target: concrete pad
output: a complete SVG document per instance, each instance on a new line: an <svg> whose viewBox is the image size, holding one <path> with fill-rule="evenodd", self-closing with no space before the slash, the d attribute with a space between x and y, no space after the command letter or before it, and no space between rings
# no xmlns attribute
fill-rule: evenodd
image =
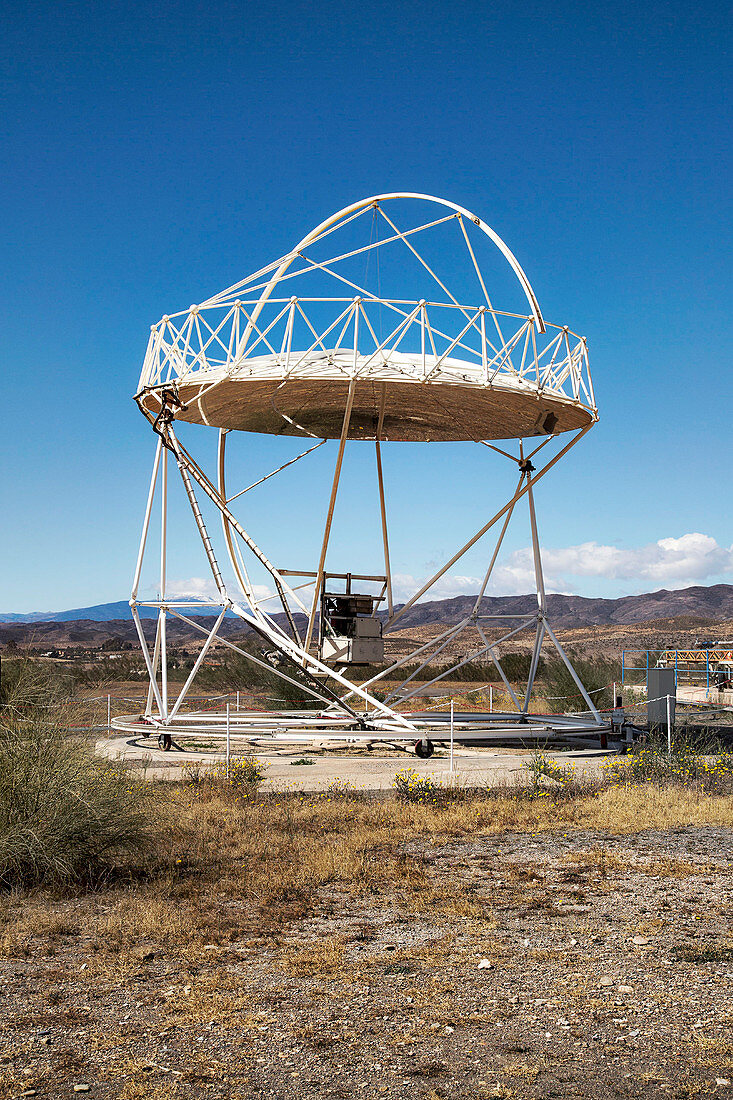
<svg viewBox="0 0 733 1100"><path fill-rule="evenodd" d="M425 761L410 753L397 751L386 753L382 750L357 755L346 750L340 752L316 750L300 745L288 745L245 752L232 750L232 760L245 756L266 766L266 778L260 789L266 791L323 792L335 781L348 783L358 790L390 790L396 772L403 768L412 768L421 776L428 776L443 786L453 782L467 786L486 786L513 782L532 755L532 751L495 748L457 748L454 753L454 772L450 771L449 752L438 749L433 757ZM181 780L186 765L209 766L225 761L225 754L217 751L201 752L180 748L162 751L146 739L130 738L125 735L97 740L95 752L110 759L122 760L152 779ZM616 754L603 750L589 749L544 754L561 765L572 762L579 774L598 774L603 759ZM293 763L303 759L312 760L308 765Z"/></svg>

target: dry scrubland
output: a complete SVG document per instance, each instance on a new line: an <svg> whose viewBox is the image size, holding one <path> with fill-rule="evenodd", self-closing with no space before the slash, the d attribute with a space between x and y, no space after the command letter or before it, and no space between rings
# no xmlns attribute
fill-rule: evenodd
<svg viewBox="0 0 733 1100"><path fill-rule="evenodd" d="M211 1097L422 1097L426 1098L685 1097L730 1095L733 1076L731 1030L730 842L733 831L730 760L678 755L669 763L655 750L617 763L603 780L582 781L536 757L522 785L486 791L444 791L422 781L417 763L391 801L369 801L342 787L322 797L259 794L251 767L186 783L145 784L89 754L29 698L18 705L5 701L0 754L0 912L0 1097L88 1095L123 1100Z"/></svg>

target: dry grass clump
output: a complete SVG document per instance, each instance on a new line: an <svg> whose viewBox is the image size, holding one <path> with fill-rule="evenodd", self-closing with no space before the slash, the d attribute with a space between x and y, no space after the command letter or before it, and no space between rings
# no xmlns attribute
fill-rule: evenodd
<svg viewBox="0 0 733 1100"><path fill-rule="evenodd" d="M109 943L133 942L141 935L157 939L177 936L190 943L223 945L250 935L273 934L315 911L319 891L347 891L357 896L386 896L416 912L427 904L454 908L462 899L434 889L430 867L413 853L415 839L494 835L509 831L537 833L572 829L611 829L616 833L693 824L733 825L732 801L699 793L650 788L623 790L612 787L591 798L558 801L514 799L508 792L503 798L458 801L444 804L368 802L289 795L260 796L235 804L228 796L214 793L204 801L193 800L184 785L170 790L170 813L186 846L164 877L121 894L99 920L98 934Z"/></svg>
<svg viewBox="0 0 733 1100"><path fill-rule="evenodd" d="M493 915L491 905L470 890L443 883L420 844L441 844L451 838L596 829L622 833L703 824L733 827L733 800L691 790L644 786L627 789L612 786L591 797L558 800L516 797L510 787L492 797L466 797L437 804L281 795L255 795L235 802L228 791L209 789L204 799L184 783L148 785L142 805L142 826L150 832L158 827L161 801L168 821L158 840L157 863L147 875L107 881L110 887L86 899L50 898L42 893L8 896L0 908L0 955L25 955L43 941L48 954L69 935L85 935L90 971L119 973L138 963L136 953L175 949L199 958L202 951L256 951L263 942L278 942L292 925L339 904L339 894L400 908L403 912L463 915L490 933ZM637 869L648 874L685 874L688 868L652 866ZM323 967L329 960L301 957L297 965ZM595 867L596 856L586 852L582 863ZM119 834L110 835L110 859ZM334 943L332 961L341 953L341 943ZM527 889L541 890L541 883L527 882Z"/></svg>
<svg viewBox="0 0 733 1100"><path fill-rule="evenodd" d="M345 950L344 943L333 937L329 937L303 947L288 954L281 960L281 967L287 972L299 975L317 975L335 977L341 974L343 970Z"/></svg>
<svg viewBox="0 0 733 1100"><path fill-rule="evenodd" d="M121 765L96 759L85 745L65 729L69 714L60 715L54 696L49 696L33 668L20 663L9 686L5 684L0 713L0 884L6 887L94 880L123 860L135 859L149 847L154 811L148 804L144 786L134 781Z"/></svg>
<svg viewBox="0 0 733 1100"><path fill-rule="evenodd" d="M231 759L229 765L222 761L209 765L198 762L186 763L183 769L184 783L195 791L198 798L206 798L216 795L230 798L235 802L254 793L265 777L267 765L260 761L246 757Z"/></svg>

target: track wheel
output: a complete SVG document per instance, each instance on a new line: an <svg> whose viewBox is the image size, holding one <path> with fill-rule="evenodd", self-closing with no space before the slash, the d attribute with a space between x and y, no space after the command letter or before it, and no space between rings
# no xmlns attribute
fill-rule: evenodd
<svg viewBox="0 0 733 1100"><path fill-rule="evenodd" d="M415 744L415 752L416 756L422 759L428 759L434 754L434 744L428 739L420 739Z"/></svg>
<svg viewBox="0 0 733 1100"><path fill-rule="evenodd" d="M172 745L172 735L168 733L160 733L158 736L158 748L163 751L167 751L171 749Z"/></svg>

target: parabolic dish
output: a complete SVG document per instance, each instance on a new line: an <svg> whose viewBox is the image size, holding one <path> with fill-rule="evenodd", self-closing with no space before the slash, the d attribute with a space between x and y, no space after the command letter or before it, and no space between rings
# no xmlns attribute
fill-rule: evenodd
<svg viewBox="0 0 733 1100"><path fill-rule="evenodd" d="M392 353L389 363L368 363L369 356L359 355L356 360L356 381L348 433L348 439L374 439L378 433L383 440L419 442L522 438L580 429L595 420L594 411L569 397L539 389L536 383L503 373L487 384L473 363L446 357L430 381L421 380L425 367L419 354ZM310 355L287 377L276 357L264 356L249 359L239 370L208 370L205 376L177 382L176 393L183 406L176 413L176 420L234 430L274 434L340 438L351 381L345 369L354 367L354 353L341 350ZM161 408L160 388L147 391L139 399L144 408L155 417ZM426 355L428 372L434 368L435 357Z"/></svg>
<svg viewBox="0 0 733 1100"><path fill-rule="evenodd" d="M481 219L454 204L430 196L395 194L363 199L321 223L284 256L223 292L153 325L136 399L151 420L161 412L163 390L174 396L176 419L223 429L338 439L347 423L347 438L421 442L513 439L584 429L597 419L585 340L565 327L546 323L525 273L507 246ZM524 297L530 313L500 311L493 306L478 258L485 248L504 257ZM460 301L418 250L431 247L431 233L447 234L436 256L450 267ZM395 294L367 287L369 270L383 288L390 274ZM357 240L339 245L340 233L357 233ZM355 273L357 260L363 267L361 282Z"/></svg>

